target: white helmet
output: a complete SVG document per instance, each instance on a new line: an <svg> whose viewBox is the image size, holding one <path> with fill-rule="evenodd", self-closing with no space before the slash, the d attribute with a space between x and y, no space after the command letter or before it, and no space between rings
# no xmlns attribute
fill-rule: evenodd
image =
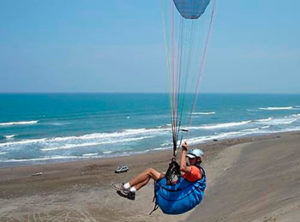
<svg viewBox="0 0 300 222"><path fill-rule="evenodd" d="M193 158L200 157L202 159L204 155L204 152L200 149L191 149L186 156L189 158Z"/></svg>

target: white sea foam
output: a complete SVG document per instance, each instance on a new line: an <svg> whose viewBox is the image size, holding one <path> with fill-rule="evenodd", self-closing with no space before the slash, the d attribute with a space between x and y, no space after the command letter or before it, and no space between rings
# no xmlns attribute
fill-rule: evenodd
<svg viewBox="0 0 300 222"><path fill-rule="evenodd" d="M161 144L161 147L168 147L172 146L172 141L171 140L167 140L167 142Z"/></svg>
<svg viewBox="0 0 300 222"><path fill-rule="evenodd" d="M214 112L193 112L192 115L213 115L216 113Z"/></svg>
<svg viewBox="0 0 300 222"><path fill-rule="evenodd" d="M241 130L240 132L244 132L242 133L246 132L248 133L255 132L259 132L257 131L261 129L257 127L258 128L250 128Z"/></svg>
<svg viewBox="0 0 300 222"><path fill-rule="evenodd" d="M288 106L286 107L264 107L258 108L261 110L290 110L294 108L292 106Z"/></svg>
<svg viewBox="0 0 300 222"><path fill-rule="evenodd" d="M171 132L168 128L148 128L150 129L143 128L140 129L129 129L122 131L118 132L106 133L95 133L78 136L57 137L51 138L31 139L27 139L19 141L0 143L0 147L12 147L18 145L47 145L52 144L57 146L62 143L66 146L69 144L98 143L97 144L106 144L124 142L145 139L146 137L149 138L154 136L163 135ZM48 147L44 149L51 148L52 147Z"/></svg>
<svg viewBox="0 0 300 222"><path fill-rule="evenodd" d="M0 155L3 155L7 153L8 152L0 152Z"/></svg>
<svg viewBox="0 0 300 222"><path fill-rule="evenodd" d="M247 135L261 134L270 133L293 131L299 130L300 127L291 125L300 119L300 114L291 114L293 115L286 116L279 118L274 118L270 117L268 118L249 121L234 122L228 123L223 123L212 125L197 126L191 127L185 127L190 130L205 129L226 129L231 127L242 126L254 126L254 128L242 129L238 131L223 132L216 135L210 135L199 137L190 138L189 141L194 144L196 143L200 143L208 141L215 139L221 139L239 137ZM272 126L281 126L282 124L283 129L272 129ZM166 143L161 146L170 146L170 143Z"/></svg>
<svg viewBox="0 0 300 222"><path fill-rule="evenodd" d="M293 123L297 120L295 119L288 118L284 119L275 119L268 123L271 125L288 125Z"/></svg>
<svg viewBox="0 0 300 222"><path fill-rule="evenodd" d="M48 125L59 126L67 125L69 123L63 122L51 122L47 123L44 123Z"/></svg>
<svg viewBox="0 0 300 222"><path fill-rule="evenodd" d="M281 117L271 117L264 119L260 119L252 121L257 124L269 125L273 126L278 125L288 125L293 123L299 120L300 120L300 114L294 114L290 115Z"/></svg>
<svg viewBox="0 0 300 222"><path fill-rule="evenodd" d="M298 120L300 116L294 115L289 115L291 116L287 116L279 118L273 118L261 119L257 121L258 124L273 125L271 126L280 125L288 125L293 123Z"/></svg>
<svg viewBox="0 0 300 222"><path fill-rule="evenodd" d="M77 140L97 139L114 138L126 137L131 136L137 136L143 134L157 134L164 133L169 131L168 129L156 128L152 128L148 129L144 128L139 128L141 129L129 129L122 131L118 132L106 133L97 133L87 134L79 136L62 137L58 137L50 139L48 139L49 142L56 141L56 142L60 141Z"/></svg>
<svg viewBox="0 0 300 222"><path fill-rule="evenodd" d="M87 153L85 154L81 155L84 157L98 156L98 153Z"/></svg>
<svg viewBox="0 0 300 222"><path fill-rule="evenodd" d="M169 130L169 128L143 128L139 129L128 129L123 132L125 136L126 135L136 135L140 134L159 133L159 134L168 132Z"/></svg>
<svg viewBox="0 0 300 222"><path fill-rule="evenodd" d="M296 131L300 131L300 126L297 126L288 128L273 130L267 130L271 127L267 126L262 126L264 127L260 127L245 129L238 131L234 131L226 132L215 135L210 135L199 137L194 137L189 139L189 144L193 144L202 143L216 139L223 139L240 137L248 135L253 135L266 134L282 132ZM75 159L98 158L105 157L94 153L88 153L81 156L69 156L59 155L47 156L38 158L26 159L18 159L0 160L0 162L25 162L42 161L66 159ZM162 147L152 148L142 151L136 151L132 150L122 151L115 153L115 156L126 156L135 154L148 152L151 150L155 150L168 149L172 145L168 142L168 147L164 146L167 144L162 144ZM105 156L109 155L113 151L104 151ZM7 152L0 152L0 154L4 154Z"/></svg>
<svg viewBox="0 0 300 222"><path fill-rule="evenodd" d="M259 110L255 109L245 109L249 112L257 112Z"/></svg>
<svg viewBox="0 0 300 222"><path fill-rule="evenodd" d="M189 139L189 144L194 144L203 143L209 141L211 141L215 139L220 139L225 138L231 136L235 136L241 133L237 132L229 132L227 133L222 133L224 134L206 136L198 137L193 137Z"/></svg>
<svg viewBox="0 0 300 222"><path fill-rule="evenodd" d="M194 137L189 139L189 144L195 144L202 143L210 141L217 139L225 139L243 137L243 136L258 135L267 134L284 132L297 131L299 131L300 130L300 126L293 127L281 129L273 130L266 130L270 128L269 126L265 126L267 127L255 128L251 128L238 131L234 131L226 132L215 135L211 135L199 137Z"/></svg>
<svg viewBox="0 0 300 222"><path fill-rule="evenodd" d="M46 148L42 148L41 151L52 151L54 150L69 149L83 147L94 146L99 144L97 143L84 143L80 144L68 144L63 146L57 147Z"/></svg>
<svg viewBox="0 0 300 222"><path fill-rule="evenodd" d="M229 128L234 127L245 125L251 122L252 121L242 121L240 122L230 122L226 123L212 124L198 126L190 127L184 127L185 129L192 130L202 129L209 130L225 128Z"/></svg>
<svg viewBox="0 0 300 222"><path fill-rule="evenodd" d="M16 136L14 135L7 135L5 136L4 136L7 140L11 139Z"/></svg>
<svg viewBox="0 0 300 222"><path fill-rule="evenodd" d="M47 156L38 158L24 159L12 159L0 160L0 162L28 162L43 161L52 160L69 159L85 159L90 157L78 156L65 156L59 155L55 155L53 156ZM101 156L96 156L99 157L103 157Z"/></svg>
<svg viewBox="0 0 300 222"><path fill-rule="evenodd" d="M267 129L271 127L268 125L266 126L262 126L261 129Z"/></svg>
<svg viewBox="0 0 300 222"><path fill-rule="evenodd" d="M151 150L155 151L162 150L169 149L169 147L166 147L162 145L162 147L152 148ZM167 145L171 145L169 142Z"/></svg>
<svg viewBox="0 0 300 222"><path fill-rule="evenodd" d="M165 135L170 134L170 128L169 127L165 128L152 128L128 129L123 131L108 133L97 133L87 134L79 136L57 137L52 138L30 139L23 140L19 141L9 141L5 143L0 143L0 147L11 148L15 147L19 145L37 145L41 147L46 147L42 149L45 151L59 149L67 149L79 147L107 144L118 143L123 142L127 142L149 138L148 136L152 137ZM225 123L211 124L189 127L182 127L190 130L197 130L202 129L206 130L223 129L231 128L235 127L251 125L255 124L271 126L278 125L287 125L293 123L299 119L300 115L299 113L297 114L292 114L292 115L280 118L274 118L270 117L263 119L242 121L238 122L231 122Z"/></svg>
<svg viewBox="0 0 300 222"><path fill-rule="evenodd" d="M38 123L38 121L36 120L32 121L26 121L10 122L4 122L0 123L0 126L6 126L21 125L32 125Z"/></svg>
<svg viewBox="0 0 300 222"><path fill-rule="evenodd" d="M272 120L272 117L271 117L264 119L260 119L254 121L261 122L266 122Z"/></svg>
<svg viewBox="0 0 300 222"><path fill-rule="evenodd" d="M127 138L119 139L96 142L93 142L77 144L66 144L62 146L56 147L54 147L42 148L41 151L51 151L55 150L70 149L84 147L94 146L106 144L119 143L131 142L145 139L152 138L152 136L143 136L145 137Z"/></svg>
<svg viewBox="0 0 300 222"><path fill-rule="evenodd" d="M47 138L43 138L41 139L29 139L18 141L12 142L0 143L0 147L8 147L16 145L20 145L33 144L44 142L48 139Z"/></svg>
<svg viewBox="0 0 300 222"><path fill-rule="evenodd" d="M201 137L197 137L191 138L189 139L189 143L192 144L203 143L209 141L221 139L225 139L239 137L253 134L260 133L257 128L252 128L254 129L250 129L241 131L233 131L229 132L221 133L217 135L213 135Z"/></svg>
<svg viewBox="0 0 300 222"><path fill-rule="evenodd" d="M0 143L1 153L3 155L11 150L41 149L48 156L33 159L11 160L7 160L7 162L35 161L39 161L61 159L70 159L87 158L130 155L142 152L147 152L151 150L155 150L166 149L172 146L170 143L162 144L160 148L158 144L155 145L156 148L146 147L144 151L129 150L124 148L122 143L127 143L158 137L167 140L167 136L171 134L170 125L163 125L165 126L154 128L149 128L131 129L115 132L85 134L77 136L57 137L50 138L30 139L17 141L17 137L13 140L8 140L4 143ZM230 122L211 124L189 127L182 127L191 130L212 130L205 132L211 134L210 135L199 137L192 137L189 141L190 144L201 143L215 139L222 139L239 137L249 135L257 135L261 134L291 131L299 130L300 113L298 113L280 117L270 116L266 118L236 122ZM83 154L80 156L50 156L50 151L58 150L58 152L53 152L53 154L62 154L59 150L76 149L83 151L85 147L100 146L106 144L113 144L120 145L120 149L107 150L103 152L103 156L99 156L93 149L91 153ZM195 136L196 132L192 132L191 136ZM92 148L88 148L88 152L90 152ZM68 151L72 155L72 151Z"/></svg>
<svg viewBox="0 0 300 222"><path fill-rule="evenodd" d="M274 130L268 130L258 132L261 134L267 134L265 133L269 134L274 133L289 132L296 131L300 131L300 126L296 126L294 127L286 128Z"/></svg>

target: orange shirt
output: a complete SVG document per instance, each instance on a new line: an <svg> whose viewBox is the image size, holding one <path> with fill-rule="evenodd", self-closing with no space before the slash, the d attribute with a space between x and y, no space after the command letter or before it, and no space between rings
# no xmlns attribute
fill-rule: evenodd
<svg viewBox="0 0 300 222"><path fill-rule="evenodd" d="M200 179L201 179L202 175L202 173L200 169L198 167L194 166L189 166L191 167L191 171L189 173L185 172L187 173L184 173L183 178L187 180L187 181L194 182Z"/></svg>

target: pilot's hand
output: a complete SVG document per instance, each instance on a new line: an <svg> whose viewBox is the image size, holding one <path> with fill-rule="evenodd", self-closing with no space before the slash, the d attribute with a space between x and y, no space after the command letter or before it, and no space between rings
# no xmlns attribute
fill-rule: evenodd
<svg viewBox="0 0 300 222"><path fill-rule="evenodd" d="M182 145L182 149L185 150L187 150L187 143L185 141Z"/></svg>

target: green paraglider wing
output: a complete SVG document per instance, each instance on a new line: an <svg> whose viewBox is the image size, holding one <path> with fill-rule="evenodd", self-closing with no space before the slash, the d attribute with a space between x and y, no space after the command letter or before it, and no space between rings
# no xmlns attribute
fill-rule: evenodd
<svg viewBox="0 0 300 222"><path fill-rule="evenodd" d="M173 0L174 3L181 16L187 19L198 19L205 11L207 7L210 2L210 0Z"/></svg>

